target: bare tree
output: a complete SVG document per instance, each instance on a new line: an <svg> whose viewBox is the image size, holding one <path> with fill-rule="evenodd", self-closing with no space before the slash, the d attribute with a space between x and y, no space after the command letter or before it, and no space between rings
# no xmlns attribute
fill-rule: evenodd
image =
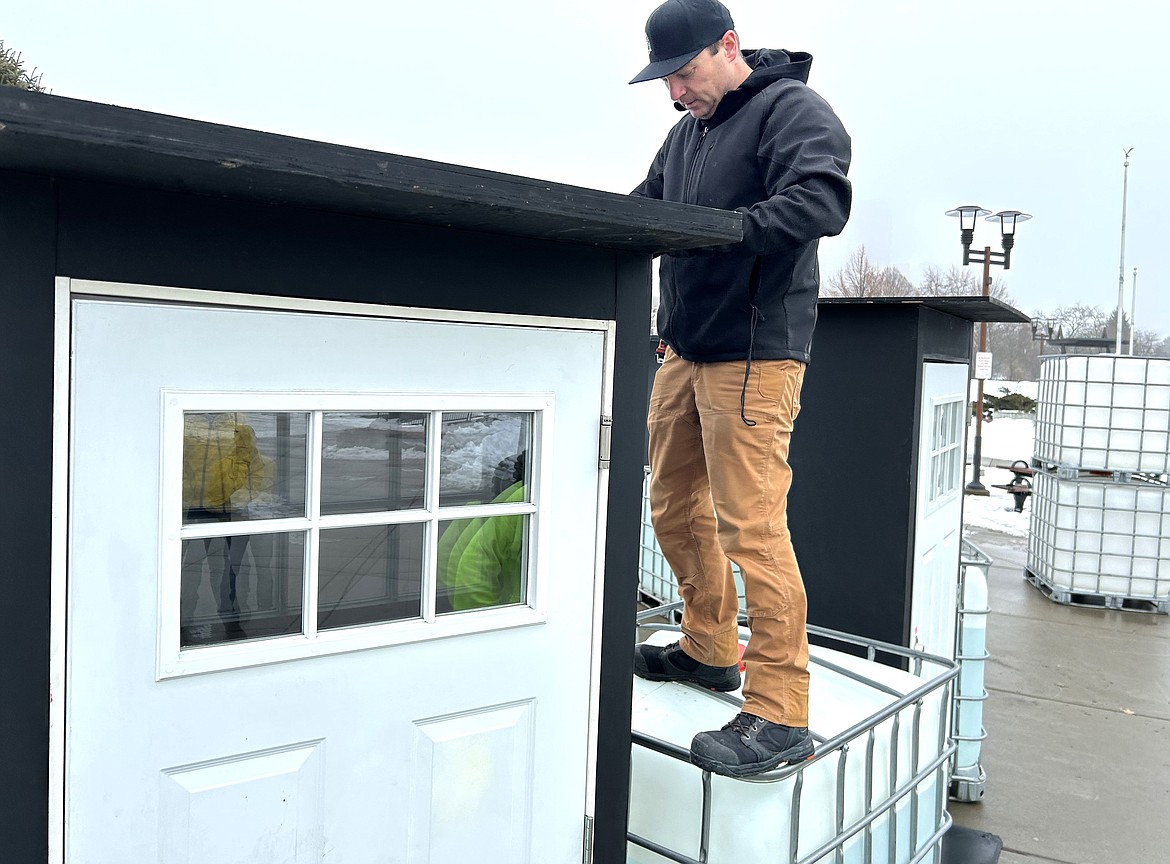
<svg viewBox="0 0 1170 864"><path fill-rule="evenodd" d="M925 269L923 278L919 285L920 293L925 296L974 296L981 293L978 278L973 270L959 268L952 265L946 272L932 264Z"/></svg>
<svg viewBox="0 0 1170 864"><path fill-rule="evenodd" d="M843 268L828 279L825 290L825 296L844 297L911 296L916 293L913 284L896 267L890 266L878 268L870 262L864 246L860 246L852 254Z"/></svg>
<svg viewBox="0 0 1170 864"><path fill-rule="evenodd" d="M919 286L919 293L924 296L978 296L982 295L981 276L979 268L973 266L964 268L953 264L945 271L929 264L925 269L923 278ZM1007 291L1006 283L1000 277L992 277L988 293L992 298L1011 303L1011 298Z"/></svg>
<svg viewBox="0 0 1170 864"><path fill-rule="evenodd" d="M860 246L850 256L843 268L829 278L825 292L826 296L847 297L860 297L875 296L875 288L877 281L877 271L870 263L864 246Z"/></svg>
<svg viewBox="0 0 1170 864"><path fill-rule="evenodd" d="M1161 352L1167 340L1163 340L1160 334L1151 330L1137 330L1133 336L1134 344L1133 355L1142 356L1169 356Z"/></svg>
<svg viewBox="0 0 1170 864"><path fill-rule="evenodd" d="M987 348L994 356L994 376L1013 380L1037 380L1039 369L1040 344L1032 339L1031 329L1027 324L1009 323L989 323Z"/></svg>
<svg viewBox="0 0 1170 864"><path fill-rule="evenodd" d="M1059 335L1066 337L1073 337L1077 336L1094 337L1100 336L1104 330L1109 319L1107 315L1098 307L1079 303L1066 307L1059 307L1049 316L1055 320L1059 329Z"/></svg>

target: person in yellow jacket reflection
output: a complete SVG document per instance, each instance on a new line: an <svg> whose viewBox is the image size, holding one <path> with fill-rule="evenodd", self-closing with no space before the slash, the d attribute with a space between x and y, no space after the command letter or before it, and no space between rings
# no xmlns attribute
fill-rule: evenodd
<svg viewBox="0 0 1170 864"><path fill-rule="evenodd" d="M253 427L239 421L236 413L190 414L185 417L183 462L184 523L225 522L247 519L249 508L271 495L275 482L274 461L261 453ZM185 564L195 565L192 573L185 565L181 595L181 616L185 625L194 619L203 562L207 561L218 612L227 638L244 638L239 597L239 578L250 536L245 534L191 541L185 550ZM203 556L191 561L191 547L202 547Z"/></svg>
<svg viewBox="0 0 1170 864"><path fill-rule="evenodd" d="M228 414L189 414L185 419L183 462L183 503L187 522L230 521L264 495L271 493L274 483L273 461L259 451L255 430L249 425L235 421L238 415Z"/></svg>
<svg viewBox="0 0 1170 864"><path fill-rule="evenodd" d="M457 521L450 524L439 539L438 580L449 589L452 609L462 611L521 603L524 598L525 517L521 515L500 515ZM524 481L524 454L520 454L510 466L514 481L493 498L492 504L518 503L526 500L526 485Z"/></svg>

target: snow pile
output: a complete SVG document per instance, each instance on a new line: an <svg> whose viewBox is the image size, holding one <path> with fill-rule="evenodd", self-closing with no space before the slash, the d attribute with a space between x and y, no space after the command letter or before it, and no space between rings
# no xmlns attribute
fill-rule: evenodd
<svg viewBox="0 0 1170 864"><path fill-rule="evenodd" d="M1037 398L1038 388L1038 381L1019 381L988 379L984 383L984 394L999 397L1011 393L1016 393L1034 400ZM970 379L969 396L973 403L977 399L978 391L978 379Z"/></svg>

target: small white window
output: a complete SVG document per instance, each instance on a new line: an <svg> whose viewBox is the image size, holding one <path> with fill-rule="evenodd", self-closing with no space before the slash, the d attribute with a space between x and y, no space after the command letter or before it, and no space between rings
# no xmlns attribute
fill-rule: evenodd
<svg viewBox="0 0 1170 864"><path fill-rule="evenodd" d="M932 410L929 463L929 487L926 498L928 506L938 505L958 492L961 484L962 460L962 438L965 428L962 411L964 403L961 396L932 401Z"/></svg>
<svg viewBox="0 0 1170 864"><path fill-rule="evenodd" d="M172 393L165 396L164 486L160 575L160 678L535 622L541 620L541 593L534 567L539 508L541 443L546 437L551 396L445 397L428 402L424 397Z"/></svg>

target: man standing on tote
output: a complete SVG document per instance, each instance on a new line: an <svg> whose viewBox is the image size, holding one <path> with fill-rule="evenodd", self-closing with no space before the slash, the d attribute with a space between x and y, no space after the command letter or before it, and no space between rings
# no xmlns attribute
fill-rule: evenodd
<svg viewBox="0 0 1170 864"><path fill-rule="evenodd" d="M689 681L724 692L739 688L737 598L729 561L737 563L743 575L751 637L744 654L743 710L720 731L700 732L691 743L691 760L701 768L730 776L749 776L813 755L808 728L808 653L805 592L787 525L786 507L791 478L788 451L816 319L819 238L841 232L850 213L850 139L829 105L805 84L812 58L807 53L742 49L729 11L716 0L666 0L645 24L651 63L629 83L663 79L676 108L687 113L671 130L636 195L742 212L744 236L740 243L666 255L661 261L658 332L668 348L655 379L649 412L652 520L662 551L676 576L683 605L681 641L665 647L636 645L635 674L653 681Z"/></svg>

